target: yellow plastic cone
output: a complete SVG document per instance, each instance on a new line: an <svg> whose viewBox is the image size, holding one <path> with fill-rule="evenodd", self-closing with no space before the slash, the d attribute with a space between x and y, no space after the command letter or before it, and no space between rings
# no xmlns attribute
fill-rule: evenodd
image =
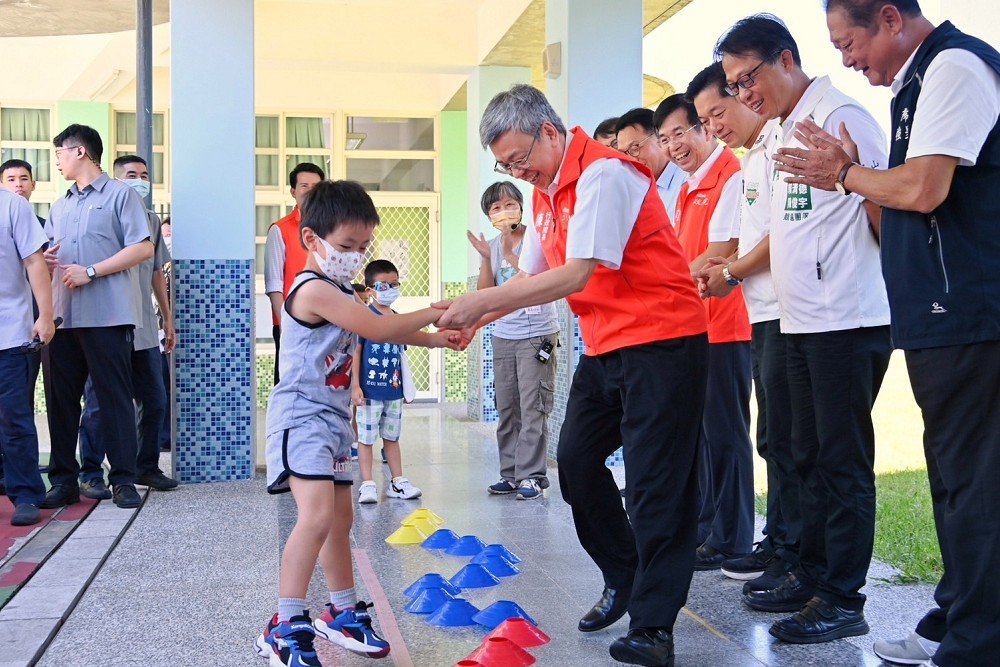
<svg viewBox="0 0 1000 667"><path fill-rule="evenodd" d="M416 510L403 519L403 524L409 521L417 519L426 519L436 526L440 527L445 523L444 519L429 509L425 508L421 508Z"/></svg>
<svg viewBox="0 0 1000 667"><path fill-rule="evenodd" d="M408 525L404 525L389 536L386 540L387 543L399 545L414 544L420 544L426 539L427 535L416 526Z"/></svg>
<svg viewBox="0 0 1000 667"><path fill-rule="evenodd" d="M418 529L419 531L428 536L433 533L438 529L438 525L426 518L414 518L409 520L405 520L402 525L404 527L413 527Z"/></svg>

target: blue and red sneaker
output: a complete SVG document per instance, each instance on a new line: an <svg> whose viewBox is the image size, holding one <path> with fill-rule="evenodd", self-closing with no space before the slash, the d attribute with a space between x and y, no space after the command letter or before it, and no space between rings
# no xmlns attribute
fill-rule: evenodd
<svg viewBox="0 0 1000 667"><path fill-rule="evenodd" d="M268 659L270 667L322 667L313 646L315 633L310 616L306 613L300 616L295 616L283 623L277 623L277 614L270 620L264 632L255 640L255 650L259 656Z"/></svg>
<svg viewBox="0 0 1000 667"><path fill-rule="evenodd" d="M373 658L382 658L390 653L390 644L378 635L372 627L372 620L368 610L373 606L359 601L355 607L339 610L329 603L321 616L314 621L316 633L335 644L350 651Z"/></svg>

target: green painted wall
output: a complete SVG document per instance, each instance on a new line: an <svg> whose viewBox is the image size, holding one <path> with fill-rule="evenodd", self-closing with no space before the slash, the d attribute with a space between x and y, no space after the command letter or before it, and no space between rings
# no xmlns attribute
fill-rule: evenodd
<svg viewBox="0 0 1000 667"><path fill-rule="evenodd" d="M56 115L56 135L72 123L90 126L99 132L104 145L104 151L101 162L105 171L110 171L110 166L113 161L111 126L112 119L111 104L102 102L78 101L65 100L57 102ZM56 170L57 192L64 191L68 186Z"/></svg>
<svg viewBox="0 0 1000 667"><path fill-rule="evenodd" d="M467 140L466 135L467 111L444 111L441 115L441 283L457 282L466 283L468 244L466 239L468 202Z"/></svg>

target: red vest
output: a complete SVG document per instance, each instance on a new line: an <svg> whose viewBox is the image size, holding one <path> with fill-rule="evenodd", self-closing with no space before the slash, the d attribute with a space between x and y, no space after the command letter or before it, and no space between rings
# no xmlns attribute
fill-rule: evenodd
<svg viewBox="0 0 1000 667"><path fill-rule="evenodd" d="M630 163L649 176L649 186L634 227L625 247L620 270L613 270L598 264L583 290L565 298L577 316L587 355L601 355L621 348L704 333L706 329L704 310L668 216L649 170L633 159L590 138L585 131L577 126L567 137L569 147L559 172L558 188L551 198L536 188L533 195L534 224L549 268L565 265L567 232L575 210L577 182L584 169L600 158L619 159Z"/></svg>
<svg viewBox="0 0 1000 667"><path fill-rule="evenodd" d="M290 214L273 223L272 226L277 226L281 235L285 248L285 256L283 268L283 298L286 298L296 275L304 269L307 258L307 252L302 244L299 231L300 217L300 212L297 205ZM274 325L279 325L281 320L272 317Z"/></svg>
<svg viewBox="0 0 1000 667"><path fill-rule="evenodd" d="M722 152L709 171L694 190L689 192L687 182L682 186L677 202L676 228L678 237L689 263L705 251L709 243L708 238L709 223L721 197L725 185L741 168L738 158L728 147L724 147ZM751 340L751 329L741 288L737 287L726 298L711 298L703 300L708 320L709 343L723 343Z"/></svg>

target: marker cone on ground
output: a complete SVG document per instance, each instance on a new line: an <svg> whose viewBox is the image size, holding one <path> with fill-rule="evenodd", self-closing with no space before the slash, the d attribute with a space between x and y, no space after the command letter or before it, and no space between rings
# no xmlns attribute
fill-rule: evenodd
<svg viewBox="0 0 1000 667"><path fill-rule="evenodd" d="M485 639L481 646L471 653L467 659L477 661L485 667L527 667L535 663L536 659L530 654L512 641L504 637L494 637Z"/></svg>
<svg viewBox="0 0 1000 667"><path fill-rule="evenodd" d="M426 536L433 534L438 528L438 526L426 518L416 518L407 520L402 523L403 528L407 526L416 528Z"/></svg>
<svg viewBox="0 0 1000 667"><path fill-rule="evenodd" d="M428 588L423 590L412 600L404 606L405 611L417 614L429 614L438 610L445 602L456 599L454 595L442 588Z"/></svg>
<svg viewBox="0 0 1000 667"><path fill-rule="evenodd" d="M476 564L470 564L465 566L449 580L452 585L463 589L472 588L482 588L494 586L499 584L500 580L489 572L484 566Z"/></svg>
<svg viewBox="0 0 1000 667"><path fill-rule="evenodd" d="M445 553L449 555L462 556L473 556L479 554L487 546L481 539L474 535L466 535L461 537L450 547L446 549Z"/></svg>
<svg viewBox="0 0 1000 667"><path fill-rule="evenodd" d="M446 602L434 612L428 616L427 621L429 624L440 627L459 627L477 625L471 618L480 611L469 602L461 598L457 598Z"/></svg>
<svg viewBox="0 0 1000 667"><path fill-rule="evenodd" d="M504 621L486 636L489 637L505 637L525 649L537 647L549 643L551 638L526 618L511 618Z"/></svg>
<svg viewBox="0 0 1000 667"><path fill-rule="evenodd" d="M459 536L453 530L441 528L433 532L421 546L426 549L430 550L435 549L446 549L452 546L459 540Z"/></svg>
<svg viewBox="0 0 1000 667"><path fill-rule="evenodd" d="M463 659L454 665L454 667L484 667L481 663L475 660Z"/></svg>
<svg viewBox="0 0 1000 667"><path fill-rule="evenodd" d="M456 596L460 593L460 588L454 586L442 575L438 573L429 573L424 575L403 591L406 597L414 598L423 590L433 588L439 588L445 590L451 595Z"/></svg>
<svg viewBox="0 0 1000 667"><path fill-rule="evenodd" d="M398 545L421 544L428 536L415 526L406 526L404 525L391 534L385 541L390 544Z"/></svg>
<svg viewBox="0 0 1000 667"><path fill-rule="evenodd" d="M535 625L535 621L518 605L514 602L506 600L501 600L495 602L482 610L472 619L491 630L497 627L506 620L514 618L522 618Z"/></svg>
<svg viewBox="0 0 1000 667"><path fill-rule="evenodd" d="M444 519L429 509L427 508L420 508L413 511L403 519L403 523L413 519L428 519L438 527L442 526L444 523Z"/></svg>
<svg viewBox="0 0 1000 667"><path fill-rule="evenodd" d="M521 562L521 559L502 544L491 544L485 546L480 554L500 555L513 564L517 564Z"/></svg>
<svg viewBox="0 0 1000 667"><path fill-rule="evenodd" d="M471 563L483 565L491 573L495 576L502 577L513 576L519 574L519 569L504 557L497 554L481 554L472 558Z"/></svg>

